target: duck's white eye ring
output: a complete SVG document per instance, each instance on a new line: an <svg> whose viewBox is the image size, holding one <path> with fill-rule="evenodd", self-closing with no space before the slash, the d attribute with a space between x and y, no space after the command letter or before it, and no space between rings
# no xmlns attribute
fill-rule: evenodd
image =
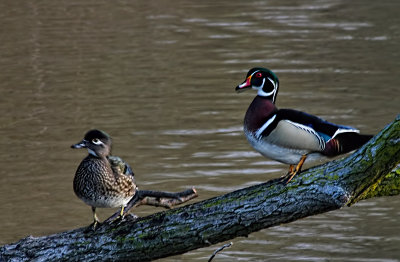
<svg viewBox="0 0 400 262"><path fill-rule="evenodd" d="M103 143L100 139L96 138L94 138L93 140L92 138L92 143L96 145L102 145Z"/></svg>

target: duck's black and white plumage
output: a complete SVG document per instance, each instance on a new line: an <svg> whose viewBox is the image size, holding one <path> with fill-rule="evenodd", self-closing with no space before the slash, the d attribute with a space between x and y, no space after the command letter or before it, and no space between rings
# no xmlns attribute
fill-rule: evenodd
<svg viewBox="0 0 400 262"><path fill-rule="evenodd" d="M76 171L73 183L73 188L75 193L83 202L92 207L93 217L94 222L93 225L94 230L99 221L96 214L96 208L108 208L121 207L121 218L124 214L124 208L136 193L137 189L135 182L134 174L130 166L119 157L111 155L111 137L106 133L102 131L94 129L87 132L82 141L71 146L73 148L87 148L89 153L87 157L82 160Z"/></svg>
<svg viewBox="0 0 400 262"><path fill-rule="evenodd" d="M274 160L291 165L288 179L288 183L300 169L305 160L314 160L324 156L331 157L346 153L356 149L360 147L373 137L372 136L359 134L359 130L351 127L333 124L318 117L299 111L291 109L278 109L275 105L276 98L279 88L279 81L276 75L268 69L264 68L252 68L247 74L245 81L236 87L236 91L240 92L250 88L257 90L257 95L247 110L244 121L244 131L247 138L252 147L263 155ZM295 170L292 165L297 165Z"/></svg>

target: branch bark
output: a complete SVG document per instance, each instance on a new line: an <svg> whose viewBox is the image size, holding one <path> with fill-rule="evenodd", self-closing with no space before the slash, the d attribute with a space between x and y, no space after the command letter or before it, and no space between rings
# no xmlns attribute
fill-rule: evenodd
<svg viewBox="0 0 400 262"><path fill-rule="evenodd" d="M96 261L146 261L179 254L240 236L245 236L256 231L309 216L337 209L372 196L387 184L393 186L399 193L398 166L395 172L395 177L387 174L400 163L400 115L369 142L353 154L343 159L334 161L306 170L299 174L287 185L275 179L262 184L235 191L228 194L193 204L144 217L134 221L127 219L118 224L106 224L94 232L88 232L83 228L43 237L28 237L13 244L6 245L0 248L0 256L7 261L60 261L73 260ZM383 194L389 191L383 190Z"/></svg>

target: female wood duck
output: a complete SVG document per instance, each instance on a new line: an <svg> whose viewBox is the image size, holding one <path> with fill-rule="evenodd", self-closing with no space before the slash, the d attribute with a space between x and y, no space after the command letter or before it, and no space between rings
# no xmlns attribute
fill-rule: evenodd
<svg viewBox="0 0 400 262"><path fill-rule="evenodd" d="M104 132L99 130L91 130L87 132L82 141L71 146L71 148L87 148L89 153L87 157L83 159L77 169L73 183L74 192L84 202L92 207L93 217L93 228L94 230L99 222L96 213L96 207L107 208L121 207L121 211L120 216L123 217L124 213L124 207L135 194L137 190L133 172L130 166L117 156L111 156L111 146L112 142L110 136Z"/></svg>
<svg viewBox="0 0 400 262"><path fill-rule="evenodd" d="M257 90L257 95L247 110L244 120L244 131L247 138L252 147L263 155L274 160L291 165L288 172L286 184L300 171L302 166L306 159L307 161L315 160L324 156L331 157L346 153L356 149L360 147L371 139L372 135L361 135L357 129L351 127L338 125L328 122L318 117L303 112L290 109L277 109L275 103L279 87L279 81L276 75L268 69L264 68L252 68L247 74L245 81L236 87L236 91L240 92L250 88Z"/></svg>

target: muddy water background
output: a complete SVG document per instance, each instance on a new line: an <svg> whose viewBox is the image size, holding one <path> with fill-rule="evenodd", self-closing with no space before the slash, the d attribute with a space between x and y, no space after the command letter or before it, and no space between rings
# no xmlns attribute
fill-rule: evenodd
<svg viewBox="0 0 400 262"><path fill-rule="evenodd" d="M72 194L72 179L77 166L86 153L69 149L71 144L80 140L89 128L100 128L111 134L114 142L113 153L122 157L134 167L139 186L144 189L179 191L195 185L201 195L196 201L219 195L282 175L286 170L286 166L262 157L250 148L242 133L242 118L255 93L250 91L239 95L234 92L234 87L243 80L248 68L262 66L275 70L281 82L277 106L300 109L336 122L357 127L365 133L377 133L400 112L399 84L399 2L395 0L381 2L368 0L342 1L165 1L44 1L32 2L0 1L0 146L0 244L10 243L28 235L44 235L87 225L91 222L91 210ZM400 200L399 196L363 201L354 206L254 233L247 238L235 238L233 247L223 252L215 261L249 260L260 261L400 261ZM205 261L219 245L172 257L161 261ZM142 216L162 209L142 207L134 212ZM100 217L105 218L115 210L101 210Z"/></svg>

